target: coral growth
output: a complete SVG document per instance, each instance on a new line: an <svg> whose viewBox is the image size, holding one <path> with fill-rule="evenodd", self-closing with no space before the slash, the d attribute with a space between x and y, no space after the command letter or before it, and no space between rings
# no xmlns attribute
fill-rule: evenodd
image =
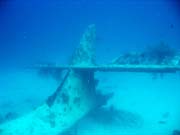
<svg viewBox="0 0 180 135"><path fill-rule="evenodd" d="M139 65L139 64L144 65L180 65L180 54L177 53L176 50L173 49L169 46L163 42L160 43L155 46L148 47L144 52L138 53L135 52L131 53L127 53L117 58L112 61L112 64L122 64L122 65L126 64Z"/></svg>
<svg viewBox="0 0 180 135"><path fill-rule="evenodd" d="M166 44L163 42L161 42L161 43L155 46L152 46L148 48L147 47L147 51L145 51L145 55L147 55L147 57L151 60L149 61L153 61L157 64L160 64L165 63L169 61L171 59L176 55L176 51L167 44Z"/></svg>
<svg viewBox="0 0 180 135"><path fill-rule="evenodd" d="M172 134L173 135L180 135L180 130L174 130Z"/></svg>

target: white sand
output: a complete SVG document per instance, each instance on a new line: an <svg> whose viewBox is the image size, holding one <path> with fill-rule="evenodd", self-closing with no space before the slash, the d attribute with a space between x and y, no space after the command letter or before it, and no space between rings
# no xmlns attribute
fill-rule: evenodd
<svg viewBox="0 0 180 135"><path fill-rule="evenodd" d="M152 74L134 73L103 73L96 75L101 79L100 83L99 88L104 90L105 92L112 91L115 93L113 99L109 100L109 105L112 105L119 109L131 112L139 115L142 119L142 124L139 126L123 127L123 125L116 126L110 125L106 125L100 124L95 121L91 120L87 120L80 125L85 125L84 123L89 123L85 126L80 126L79 131L80 135L100 134L107 135L113 134L117 135L171 135L173 130L178 129L180 130L180 85L179 80L180 82L180 76L177 74L165 74L163 78L159 77L155 79Z"/></svg>
<svg viewBox="0 0 180 135"><path fill-rule="evenodd" d="M1 115L4 115L9 112L16 113L19 115L29 112L36 107L43 103L45 99L55 91L58 85L58 83L50 78L43 78L37 75L37 73L29 70L21 71L14 71L16 70L2 73L1 72L0 79L0 84L1 82L0 89L0 109Z"/></svg>
<svg viewBox="0 0 180 135"><path fill-rule="evenodd" d="M121 125L103 125L92 119L86 119L79 124L78 129L78 135L93 135L91 134L115 135L171 135L172 131L176 129L180 129L180 101L179 103L180 95L180 75L176 74L165 74L163 78L159 77L153 80L153 75L149 74L137 73L98 73L96 77L100 79L99 89L103 90L103 93L114 92L114 97L109 101L108 106L112 105L119 109L131 112L131 113L138 114L142 119L142 125L135 127L131 126L129 127ZM18 72L7 75L1 76L0 80L3 81L1 88L1 106L9 100L9 110L12 109L11 104L15 104L16 106L14 110L21 114L23 110L19 108L24 107L24 110L28 109L29 111L33 107L29 105L26 109L28 103L24 102L26 98L30 102L35 106L39 104L50 94L55 90L57 86L57 82L50 79L43 79L36 76L36 74L28 72ZM43 90L44 95L39 96ZM8 108L8 104L4 106ZM49 85L47 87L47 81Z"/></svg>

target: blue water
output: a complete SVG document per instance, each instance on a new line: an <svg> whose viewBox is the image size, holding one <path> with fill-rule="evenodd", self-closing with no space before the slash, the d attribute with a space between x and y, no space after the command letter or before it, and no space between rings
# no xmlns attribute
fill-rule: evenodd
<svg viewBox="0 0 180 135"><path fill-rule="evenodd" d="M55 62L59 64L64 64L68 63L72 53L78 44L81 36L84 31L89 24L95 24L97 29L96 56L98 63L107 63L123 53L131 51L142 51L148 46L157 44L162 41L174 48L180 50L180 2L177 0L90 0L80 0L76 1L72 0L16 0L1 0L0 3L0 90L0 109L3 114L8 112L25 113L42 103L48 95L52 94L58 85L57 81L50 78L39 77L34 71L23 71L16 68L39 63L44 63ZM180 114L180 106L179 102L180 94L180 78L178 74L168 75L163 78L154 79L150 74L129 74L113 73L111 74L103 74L98 76L102 83L99 87L106 91L113 91L116 95L110 104L112 104L118 108L137 113L145 119L143 131L148 129L160 132L172 131L177 129L180 130L180 119L178 113ZM86 120L90 123L85 127L80 125L79 129L83 134L87 134L87 130L93 133L106 132L114 131L119 132L119 127L112 127L107 131L103 131L104 127L92 120ZM169 119L167 125L163 123L158 126L156 122L160 121L162 115L167 114ZM39 96L43 90L44 95ZM24 111L21 110L24 106ZM122 131L126 130L122 128ZM107 86L103 85L110 84Z"/></svg>
<svg viewBox="0 0 180 135"><path fill-rule="evenodd" d="M163 41L174 47L179 47L180 39L179 37L180 33L180 21L179 17L180 13L178 1L164 0L153 1L149 0L142 0L138 1L134 0L121 0L123 1L115 0L112 1L108 0L90 0L92 1L84 0L75 1L71 0L62 1L52 0L53 1L45 0L44 1L38 0L25 1L23 0L2 0L1 4L0 13L1 23L0 28L1 60L10 62L15 61L19 63L23 63L28 60L33 62L39 60L39 61L52 60L66 61L67 56L70 55L74 47L78 44L81 34L88 25L94 23L97 27L98 36L97 55L100 60L105 59L102 55L106 54L107 50L109 51L109 55L105 55L107 59L113 55L117 56L122 52L131 50L132 51L141 49L145 46L155 44L161 41Z"/></svg>

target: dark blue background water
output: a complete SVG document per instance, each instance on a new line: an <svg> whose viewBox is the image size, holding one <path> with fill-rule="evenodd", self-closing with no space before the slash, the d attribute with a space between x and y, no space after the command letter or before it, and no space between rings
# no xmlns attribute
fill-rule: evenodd
<svg viewBox="0 0 180 135"><path fill-rule="evenodd" d="M0 60L2 65L19 65L30 63L54 61L61 63L65 63L68 59L76 46L78 45L80 37L87 26L92 23L96 24L97 28L97 57L100 62L107 62L112 58L119 55L123 52L140 50L144 49L144 46L157 44L162 41L176 48L180 48L180 17L179 2L170 0L94 0L42 0L1 0L0 15Z"/></svg>

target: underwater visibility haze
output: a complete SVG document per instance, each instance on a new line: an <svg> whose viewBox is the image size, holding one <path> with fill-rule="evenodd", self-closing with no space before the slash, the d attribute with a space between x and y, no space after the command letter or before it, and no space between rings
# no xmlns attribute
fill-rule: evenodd
<svg viewBox="0 0 180 135"><path fill-rule="evenodd" d="M121 135L180 135L180 39L180 1L176 0L79 0L76 1L72 0L1 0L0 3L0 135L39 135L43 134L48 135Z"/></svg>

